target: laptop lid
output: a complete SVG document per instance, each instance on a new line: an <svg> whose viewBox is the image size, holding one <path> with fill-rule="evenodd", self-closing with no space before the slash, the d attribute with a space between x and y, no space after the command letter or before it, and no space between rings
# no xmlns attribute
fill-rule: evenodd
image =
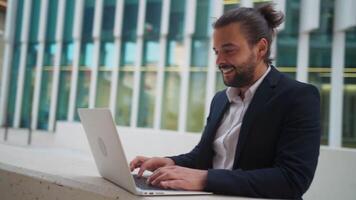
<svg viewBox="0 0 356 200"><path fill-rule="evenodd" d="M144 190L137 188L129 167L124 150L111 113L109 109L105 108L97 108L91 109L83 108L79 108L78 111L84 130L87 136L90 147L97 167L101 176L110 181L120 186L134 194L141 195L200 195L211 194L210 192L196 191L161 190Z"/></svg>
<svg viewBox="0 0 356 200"><path fill-rule="evenodd" d="M137 193L136 186L132 177L122 145L113 120L111 113L109 109L78 109L79 115L89 143L95 162L101 176L119 185L125 189L133 193Z"/></svg>

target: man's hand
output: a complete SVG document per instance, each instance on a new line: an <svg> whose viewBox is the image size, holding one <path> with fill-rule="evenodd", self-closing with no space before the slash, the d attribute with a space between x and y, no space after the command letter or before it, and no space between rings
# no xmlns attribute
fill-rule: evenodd
<svg viewBox="0 0 356 200"><path fill-rule="evenodd" d="M139 177L142 176L145 170L153 171L161 167L167 166L171 166L175 164L173 160L169 158L159 157L154 157L150 158L142 156L137 156L135 159L130 162L130 170L132 171L136 169L136 168L140 168L138 174Z"/></svg>
<svg viewBox="0 0 356 200"><path fill-rule="evenodd" d="M169 188L172 189L186 190L201 191L205 188L207 177L207 170L200 170L182 167L174 165L175 166L168 166L159 168L147 179L148 183L167 189Z"/></svg>

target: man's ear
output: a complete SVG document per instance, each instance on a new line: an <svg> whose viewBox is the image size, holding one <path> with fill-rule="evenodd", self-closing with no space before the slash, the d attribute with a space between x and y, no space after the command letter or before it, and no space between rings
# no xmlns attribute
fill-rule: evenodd
<svg viewBox="0 0 356 200"><path fill-rule="evenodd" d="M257 55L258 59L260 59L264 60L264 58L266 55L268 50L269 44L267 40L268 39L262 38L261 38L259 42L257 44Z"/></svg>

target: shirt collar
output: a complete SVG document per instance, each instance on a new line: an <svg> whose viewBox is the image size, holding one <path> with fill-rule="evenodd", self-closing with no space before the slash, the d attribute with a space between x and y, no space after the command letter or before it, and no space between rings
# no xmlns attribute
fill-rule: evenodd
<svg viewBox="0 0 356 200"><path fill-rule="evenodd" d="M256 91L258 87L262 82L271 69L271 68L269 65L265 73L251 86L248 89L245 93L245 96L244 101L248 101L251 100ZM240 93L240 89L236 87L228 87L226 91L226 94L230 103L235 102L235 103L240 100L241 102L241 99L239 95Z"/></svg>

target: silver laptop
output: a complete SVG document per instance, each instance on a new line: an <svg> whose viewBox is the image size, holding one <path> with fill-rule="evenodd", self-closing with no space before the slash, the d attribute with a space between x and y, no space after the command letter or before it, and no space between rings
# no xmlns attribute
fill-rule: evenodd
<svg viewBox="0 0 356 200"><path fill-rule="evenodd" d="M119 135L117 132L116 127L109 109L101 108L96 109L78 109L79 114L82 124L87 136L91 150L95 160L95 162L101 176L125 189L130 192L137 195L191 195L212 194L207 192L186 191L172 190L168 190L146 184L145 178L139 178L135 175L131 173Z"/></svg>

